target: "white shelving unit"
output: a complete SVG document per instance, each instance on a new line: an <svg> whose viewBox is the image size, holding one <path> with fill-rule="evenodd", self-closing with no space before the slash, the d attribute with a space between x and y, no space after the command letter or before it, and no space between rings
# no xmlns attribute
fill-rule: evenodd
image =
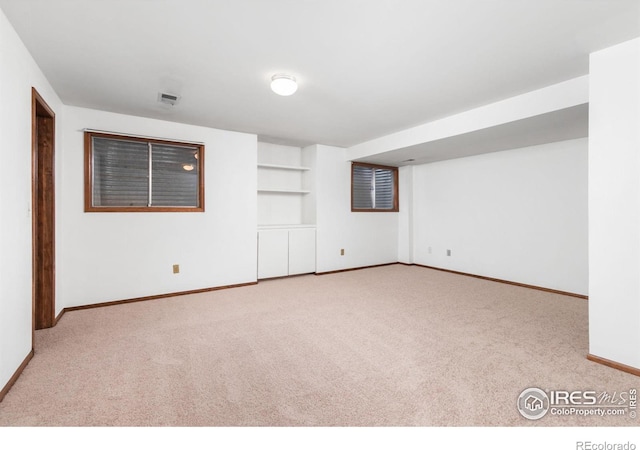
<svg viewBox="0 0 640 450"><path fill-rule="evenodd" d="M314 226L258 228L258 279L288 276L315 272L316 268L315 256L316 252L316 230Z"/></svg>
<svg viewBox="0 0 640 450"><path fill-rule="evenodd" d="M264 164L260 164L256 165L260 168L277 169L287 170L302 171L307 171L312 169L310 167L294 166L275 164L266 164L262 163Z"/></svg>
<svg viewBox="0 0 640 450"><path fill-rule="evenodd" d="M313 191L313 166L316 160L299 147L288 146L258 142L257 182L258 202L258 225L288 225L315 224L315 195Z"/></svg>
<svg viewBox="0 0 640 450"><path fill-rule="evenodd" d="M311 192L307 190L302 190L282 189L258 189L258 192L267 193L273 193L294 194L307 194Z"/></svg>
<svg viewBox="0 0 640 450"><path fill-rule="evenodd" d="M316 243L315 216L315 200L313 171L314 157L298 147L287 146L258 142L258 178L257 182L258 206L258 278L260 279L315 272Z"/></svg>

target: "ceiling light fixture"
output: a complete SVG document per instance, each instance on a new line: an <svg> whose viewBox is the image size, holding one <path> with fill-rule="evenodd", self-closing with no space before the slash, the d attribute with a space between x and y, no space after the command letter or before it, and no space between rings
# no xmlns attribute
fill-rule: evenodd
<svg viewBox="0 0 640 450"><path fill-rule="evenodd" d="M295 77L289 75L283 74L274 74L271 79L271 89L277 94L283 96L289 96L296 92L298 86Z"/></svg>
<svg viewBox="0 0 640 450"><path fill-rule="evenodd" d="M185 171L190 171L194 170L194 165L192 164L183 164L182 167Z"/></svg>

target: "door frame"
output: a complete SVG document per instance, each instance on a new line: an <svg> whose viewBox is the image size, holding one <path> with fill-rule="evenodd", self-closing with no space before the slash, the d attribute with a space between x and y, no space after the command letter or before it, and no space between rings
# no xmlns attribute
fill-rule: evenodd
<svg viewBox="0 0 640 450"><path fill-rule="evenodd" d="M54 326L56 321L55 316L55 114L36 89L32 87L32 317L33 331ZM41 198L46 207L42 208L40 204ZM45 295L40 294L45 291Z"/></svg>

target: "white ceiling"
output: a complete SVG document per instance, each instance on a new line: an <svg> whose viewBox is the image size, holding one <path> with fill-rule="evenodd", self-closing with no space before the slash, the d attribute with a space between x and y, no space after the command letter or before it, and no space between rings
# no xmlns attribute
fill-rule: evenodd
<svg viewBox="0 0 640 450"><path fill-rule="evenodd" d="M0 6L65 104L257 134L263 140L294 145L323 144L347 147L465 110L587 74L589 53L640 35L640 0L0 0ZM269 91L270 76L279 72L293 74L299 81L299 91L291 97L280 97ZM181 102L173 107L157 103L158 91L181 95Z"/></svg>
<svg viewBox="0 0 640 450"><path fill-rule="evenodd" d="M483 129L393 150L366 157L358 160L378 164L394 166L417 165L493 152L538 145L572 139L582 138L588 136L588 104L583 104Z"/></svg>

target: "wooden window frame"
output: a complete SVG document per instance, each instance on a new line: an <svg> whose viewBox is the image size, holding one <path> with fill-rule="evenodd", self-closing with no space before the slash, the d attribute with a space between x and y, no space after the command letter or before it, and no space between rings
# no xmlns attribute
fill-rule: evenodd
<svg viewBox="0 0 640 450"><path fill-rule="evenodd" d="M351 212L399 212L398 173L398 167L356 162L352 162L351 171ZM354 185L354 167L359 167L357 166L378 169L383 169L392 171L393 177L393 193L394 191L393 205L393 209L371 208L354 208L354 197L353 193Z"/></svg>
<svg viewBox="0 0 640 450"><path fill-rule="evenodd" d="M84 149L85 161L84 168L85 172L84 177L84 208L85 212L205 212L204 162L205 155L204 148L204 144L198 143L174 141L157 138L132 136L125 134L119 134L95 131L84 131ZM164 145L189 146L197 148L198 182L198 205L194 207L136 206L93 206L93 155L92 138L97 137L109 139L114 139Z"/></svg>

